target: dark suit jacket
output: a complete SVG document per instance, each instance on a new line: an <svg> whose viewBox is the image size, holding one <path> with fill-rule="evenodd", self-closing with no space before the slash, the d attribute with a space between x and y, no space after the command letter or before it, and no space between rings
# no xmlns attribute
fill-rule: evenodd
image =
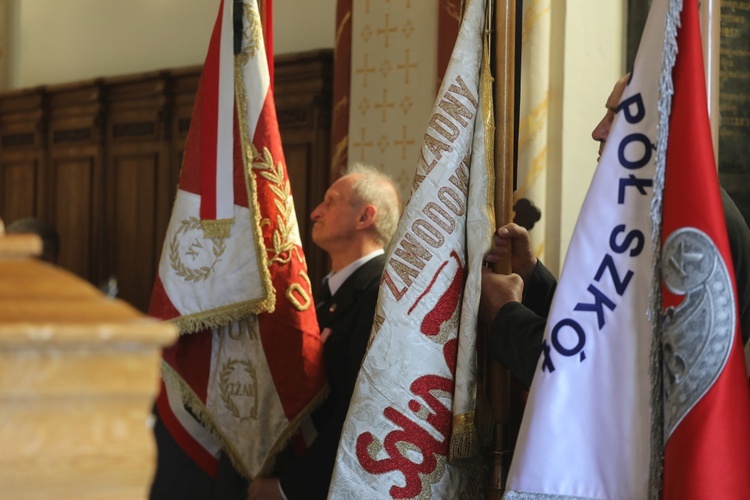
<svg viewBox="0 0 750 500"><path fill-rule="evenodd" d="M556 280L539 260L524 290L523 303L513 302L504 305L495 316L491 329L490 348L493 357L507 366L513 374L528 387L531 383L542 348L542 342L546 320L556 287Z"/></svg>
<svg viewBox="0 0 750 500"><path fill-rule="evenodd" d="M328 381L331 391L327 399L313 414L312 418L319 433L309 449L285 471L280 476L281 486L288 499L326 499L335 461L338 444L361 363L369 340L378 294L379 284L386 260L384 254L367 262L353 273L342 285L331 299L317 307L318 320L321 331L330 327L331 333L324 345L324 360Z"/></svg>

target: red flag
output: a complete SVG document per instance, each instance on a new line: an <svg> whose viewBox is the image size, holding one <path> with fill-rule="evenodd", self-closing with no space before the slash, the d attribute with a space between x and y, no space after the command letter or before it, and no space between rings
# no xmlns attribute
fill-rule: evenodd
<svg viewBox="0 0 750 500"><path fill-rule="evenodd" d="M750 493L750 391L744 364L734 272L718 183L707 110L697 2L685 0L677 40L677 60L673 70L674 93L670 118L664 189L662 236L664 243L662 263L664 270L663 306L673 308L674 317L665 322L664 345L665 381L665 445L663 487L663 498L746 498Z"/></svg>
<svg viewBox="0 0 750 500"><path fill-rule="evenodd" d="M324 378L320 337L278 128L257 2L244 2L241 52L234 56L231 0L222 0L192 116L178 192L154 289L150 314L175 321L182 333L177 343L163 351L163 374L165 383L156 403L160 418L176 442L210 476L215 476L220 447L226 452L239 472L250 479L269 471L273 459L323 392ZM201 425L184 408L188 406Z"/></svg>

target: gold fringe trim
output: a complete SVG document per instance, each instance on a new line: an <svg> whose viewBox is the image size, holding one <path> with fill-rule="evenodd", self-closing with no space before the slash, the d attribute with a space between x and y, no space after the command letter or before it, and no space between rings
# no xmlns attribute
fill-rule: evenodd
<svg viewBox="0 0 750 500"><path fill-rule="evenodd" d="M252 315L258 314L264 312L273 312L275 308L275 294L273 303L268 304L268 297L256 300L236 303L189 315L180 316L169 321L179 328L180 334L190 334L227 325L232 322L245 319Z"/></svg>
<svg viewBox="0 0 750 500"><path fill-rule="evenodd" d="M468 459L476 455L479 450L479 443L477 430L474 424L474 413L467 413L453 416L453 427L449 450L449 461Z"/></svg>
<svg viewBox="0 0 750 500"><path fill-rule="evenodd" d="M222 449L227 455L238 472L250 481L254 480L231 441L220 432L208 410L195 393L183 380L177 372L170 366L162 360L162 377L165 383L173 390L179 391L184 404L188 406L204 428L221 443ZM269 473L274 463L277 454L284 449L293 435L297 430L304 419L326 399L330 391L327 384L290 423L271 448L256 477L263 477Z"/></svg>
<svg viewBox="0 0 750 500"><path fill-rule="evenodd" d="M231 227L234 222L234 218L230 219L202 220L200 222L205 238L210 239L217 239L215 238L225 239L230 237Z"/></svg>
<svg viewBox="0 0 750 500"><path fill-rule="evenodd" d="M270 473L277 455L281 451L286 447L294 433L297 431L303 420L307 417L326 400L330 392L330 387L326 384L319 394L305 407L295 419L291 421L287 429L279 438L270 451L267 459L262 465L257 477L264 477ZM251 481L254 479L248 475L244 476ZM233 464L236 458L230 455Z"/></svg>
<svg viewBox="0 0 750 500"><path fill-rule="evenodd" d="M208 431L216 438L220 439L212 420L209 416L207 410L193 390L183 380L180 376L169 364L162 360L162 378L166 385L170 387L172 391L176 391L180 394L183 404L187 405L203 426Z"/></svg>
<svg viewBox="0 0 750 500"><path fill-rule="evenodd" d="M240 135L244 174L250 211L253 218L253 226L254 244L259 261L259 274L266 301L260 303L258 307L263 306L267 312L274 312L276 300L276 291L273 285L269 269L269 263L261 226L262 216L257 194L257 185L254 177L251 173L253 156L252 154L251 141L245 118L247 114L247 99L244 89L244 81L240 59L235 56L235 91Z"/></svg>

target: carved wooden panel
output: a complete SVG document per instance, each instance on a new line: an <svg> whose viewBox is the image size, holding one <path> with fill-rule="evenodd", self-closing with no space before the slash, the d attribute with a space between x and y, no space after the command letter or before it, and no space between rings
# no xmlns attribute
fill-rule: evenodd
<svg viewBox="0 0 750 500"><path fill-rule="evenodd" d="M7 225L18 218L36 215L36 206L38 202L37 196L36 181L39 175L39 161L12 161L4 158L0 166L0 216Z"/></svg>
<svg viewBox="0 0 750 500"><path fill-rule="evenodd" d="M143 311L147 310L164 236L157 228L157 206L159 202L157 181L159 165L158 155L151 152L142 155L130 154L114 157L109 165L112 183L112 205L111 209L112 235L110 242L110 273L118 280L119 296Z"/></svg>
<svg viewBox="0 0 750 500"><path fill-rule="evenodd" d="M49 194L46 207L48 218L57 228L61 242L58 265L97 285L102 279L102 242L106 235L103 215L104 187L104 158L102 131L103 114L103 89L98 81L52 87L49 91L48 170L44 183Z"/></svg>
<svg viewBox="0 0 750 500"><path fill-rule="evenodd" d="M108 109L106 133L107 151L107 199L106 210L109 235L105 244L105 268L108 274L116 278L120 297L143 311L147 310L171 210L171 196L170 147L168 78L162 74L156 74L106 80Z"/></svg>
<svg viewBox="0 0 750 500"><path fill-rule="evenodd" d="M92 282L96 282L100 279L98 261L94 259L100 247L97 236L101 233L95 224L102 220L97 214L100 210L96 203L100 198L101 164L98 151L90 150L75 156L71 154L59 157L53 156L50 163L53 180L51 190L53 205L51 221L60 235L61 242L58 265Z"/></svg>
<svg viewBox="0 0 750 500"><path fill-rule="evenodd" d="M31 216L44 217L44 185L45 154L44 147L46 140L44 126L44 95L38 88L33 90L10 93L0 99L0 217L7 225L18 218Z"/></svg>
<svg viewBox="0 0 750 500"><path fill-rule="evenodd" d="M4 93L0 97L0 216L6 220L32 215L46 219L56 225L62 241L58 264L99 286L111 277L117 278L120 297L146 312L178 183L182 158L201 68L194 67ZM275 90L278 118L302 237L314 291L328 268L326 255L311 242L309 214L322 199L330 181L330 137L333 51L324 50L278 57L276 63Z"/></svg>

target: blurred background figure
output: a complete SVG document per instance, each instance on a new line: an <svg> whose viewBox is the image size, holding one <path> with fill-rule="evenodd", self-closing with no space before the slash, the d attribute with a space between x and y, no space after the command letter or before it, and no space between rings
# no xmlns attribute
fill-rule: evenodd
<svg viewBox="0 0 750 500"><path fill-rule="evenodd" d="M55 264L59 255L60 247L60 239L57 230L50 224L42 220L31 217L18 219L6 226L5 231L8 234L36 234L42 239L43 247L42 253L39 258L50 263Z"/></svg>

